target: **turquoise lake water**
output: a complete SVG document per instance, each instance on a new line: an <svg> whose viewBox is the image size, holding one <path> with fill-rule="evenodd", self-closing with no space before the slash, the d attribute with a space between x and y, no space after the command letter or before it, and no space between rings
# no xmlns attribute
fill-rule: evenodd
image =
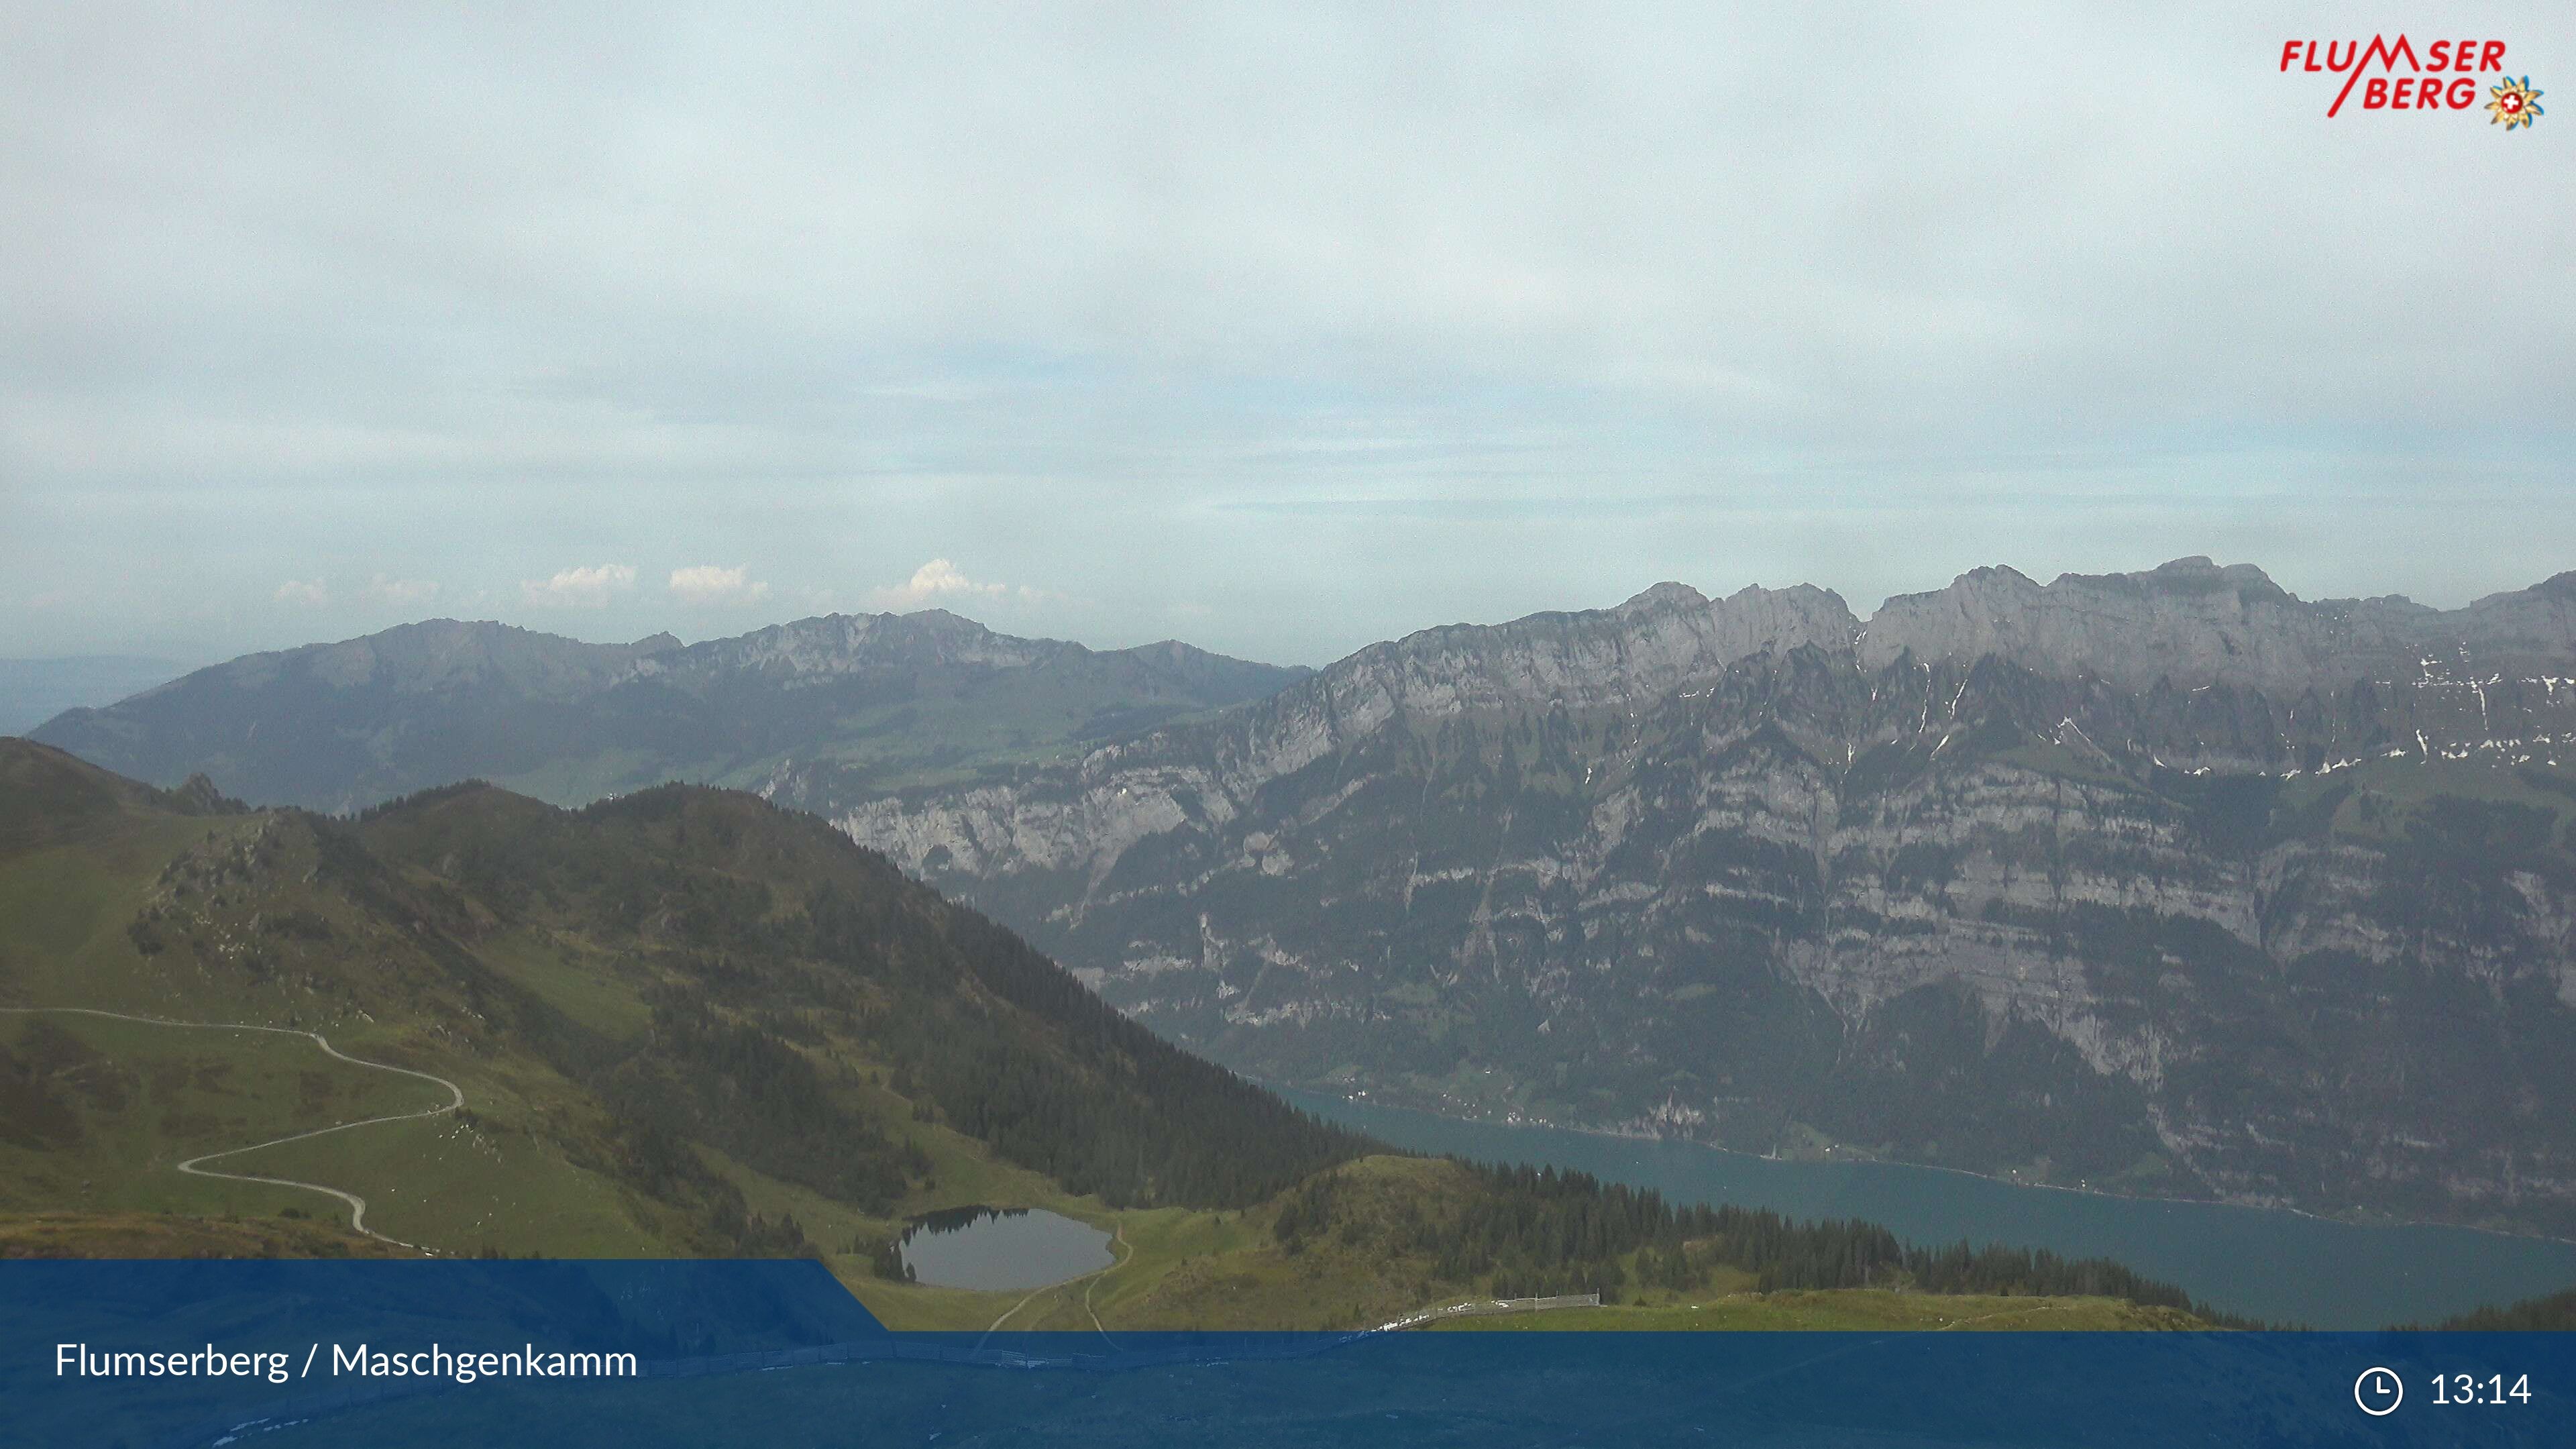
<svg viewBox="0 0 2576 1449"><path fill-rule="evenodd" d="M2023 1186L1937 1169L1892 1164L1777 1161L1693 1144L1614 1137L1555 1128L1461 1121L1307 1092L1282 1092L1305 1109L1414 1151L1553 1166L1656 1189L1668 1199L1770 1208L1797 1218L1859 1218L1882 1223L1907 1240L1933 1244L1964 1240L2046 1248L2070 1257L2105 1256L2181 1286L2206 1303L2241 1314L2329 1329L2369 1329L2400 1322L2431 1322L2465 1310L2576 1287L2576 1244L2433 1226L2361 1227L2273 1209L2146 1201Z"/></svg>

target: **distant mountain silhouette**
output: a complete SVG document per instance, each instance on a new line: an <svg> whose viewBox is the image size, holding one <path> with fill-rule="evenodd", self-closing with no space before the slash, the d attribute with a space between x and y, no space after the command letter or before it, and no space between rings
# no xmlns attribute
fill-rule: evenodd
<svg viewBox="0 0 2576 1449"><path fill-rule="evenodd" d="M346 641L245 657L195 672L105 708L68 710L31 736L134 778L170 785L196 773L249 802L347 811L405 792L467 778L487 778L554 803L578 803L675 779L755 788L797 804L812 790L837 798L970 771L991 762L1042 759L1093 740L1255 699L1306 673L1217 656L1173 641L1115 652L999 634L941 610L905 615L827 616L685 647L666 633L625 645L597 645L493 623L432 620Z"/></svg>

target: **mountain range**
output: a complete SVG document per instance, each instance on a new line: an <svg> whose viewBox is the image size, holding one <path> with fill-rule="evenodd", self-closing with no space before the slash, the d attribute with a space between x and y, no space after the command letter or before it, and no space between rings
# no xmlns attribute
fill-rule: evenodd
<svg viewBox="0 0 2576 1449"><path fill-rule="evenodd" d="M2299 1206L2323 1212L2576 1232L2576 573L2443 612L2393 598L2302 603L2253 568L2187 558L2144 573L2034 580L1987 568L1859 619L1823 589L1747 590L1717 601L1667 583L1611 609L1431 630L1368 648L1250 707L995 780L907 790L836 813L845 831L1025 932L1138 1020L1256 1076L1460 1114L1677 1135L1756 1152L1895 1158L2091 1189Z"/></svg>
<svg viewBox="0 0 2576 1449"><path fill-rule="evenodd" d="M732 786L794 781L797 789L851 797L999 762L1043 759L1096 740L1257 698L1307 672L1219 657L1173 641L1116 651L1001 635L939 609L910 614L817 617L688 646L666 633L622 645L595 644L488 622L426 621L347 641L252 655L197 671L104 708L68 710L30 735L130 777L171 786L202 773L224 792L254 802L347 812L413 790L478 776L556 803L578 803L675 779Z"/></svg>
<svg viewBox="0 0 2576 1449"><path fill-rule="evenodd" d="M2392 597L2302 602L2253 567L2186 558L2147 572L2036 580L1990 567L1858 617L1830 590L1749 588L1718 600L1666 583L1612 608L1424 630L1305 675L1164 645L1112 654L996 635L944 614L810 621L708 645L583 646L487 625L436 624L222 666L105 710L67 713L38 737L164 785L201 770L228 792L342 809L418 783L482 774L567 803L676 776L733 782L806 810L1013 928L1156 1033L1261 1078L1460 1114L1679 1136L1762 1153L1900 1158L2051 1184L2565 1233L2576 1222L2576 573L2444 611Z"/></svg>

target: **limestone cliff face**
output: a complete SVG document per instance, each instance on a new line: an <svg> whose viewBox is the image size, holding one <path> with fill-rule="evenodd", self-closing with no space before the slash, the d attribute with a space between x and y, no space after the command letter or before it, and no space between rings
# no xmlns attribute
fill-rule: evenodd
<svg viewBox="0 0 2576 1449"><path fill-rule="evenodd" d="M2253 572L2188 561L2145 574L2038 584L1997 569L1886 607L1864 627L1819 590L1748 591L1717 602L1668 584L1615 609L1424 633L1370 649L1229 717L1106 746L1074 763L850 805L842 827L1023 930L1140 1019L1249 1071L1458 1111L1661 1130L1763 1151L1818 1143L2089 1186L2558 1227L2576 1226L2576 911L2576 621L2565 580L2444 614L2396 601L2302 605Z"/></svg>

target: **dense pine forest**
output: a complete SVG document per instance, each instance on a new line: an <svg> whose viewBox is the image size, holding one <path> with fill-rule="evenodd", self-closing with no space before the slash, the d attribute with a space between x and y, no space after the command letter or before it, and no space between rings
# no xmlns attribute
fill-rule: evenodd
<svg viewBox="0 0 2576 1449"><path fill-rule="evenodd" d="M2481 1332L2576 1331L2576 1288L2554 1294L2520 1301L2505 1306L2483 1308L2446 1320L2434 1327L2444 1330Z"/></svg>
<svg viewBox="0 0 2576 1449"><path fill-rule="evenodd" d="M1908 1245L1883 1226L1858 1220L1795 1221L1769 1210L1699 1204L1676 1208L1657 1192L1570 1171L1458 1161L1476 1187L1447 1215L1400 1209L1392 1246L1430 1256L1441 1279L1489 1283L1496 1297L1598 1292L1610 1303L1633 1286L1683 1290L1699 1287L1720 1267L1751 1274L1757 1291L1881 1288L1935 1293L2108 1297L2147 1307L2170 1307L2225 1326L2253 1326L2195 1301L2183 1290L2106 1259L2070 1260L2046 1251L1960 1243L1940 1248ZM1349 1204L1342 1176L1325 1174L1302 1185L1284 1204L1273 1231L1284 1248L1339 1231L1355 1237L1375 1226L1362 1220L1374 1207Z"/></svg>

